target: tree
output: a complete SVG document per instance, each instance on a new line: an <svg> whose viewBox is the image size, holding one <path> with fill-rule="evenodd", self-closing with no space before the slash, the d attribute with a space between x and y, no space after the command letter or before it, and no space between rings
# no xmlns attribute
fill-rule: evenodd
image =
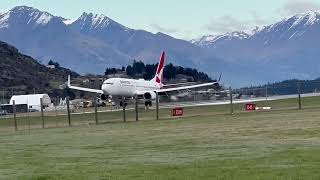
<svg viewBox="0 0 320 180"><path fill-rule="evenodd" d="M128 65L126 69L126 74L129 76L134 77L135 73L132 66Z"/></svg>
<svg viewBox="0 0 320 180"><path fill-rule="evenodd" d="M134 60L132 67L133 67L133 72L136 74L141 74L145 72L145 65L142 61L138 61Z"/></svg>
<svg viewBox="0 0 320 180"><path fill-rule="evenodd" d="M59 63L52 60L49 60L48 65L52 65L56 67L54 68L59 68L60 67Z"/></svg>
<svg viewBox="0 0 320 180"><path fill-rule="evenodd" d="M164 79L169 80L176 78L178 74L187 75L185 76L190 76L189 80L194 80L200 82L208 82L213 80L206 74L202 72L199 72L195 69L188 68L184 68L180 66L174 66L171 62L170 64L166 65L164 69ZM134 78L139 78L143 77L145 79L151 79L154 77L158 64L146 64L146 66L143 62L134 60L132 65L128 65L125 70L127 75ZM106 73L107 76L107 72L111 72L114 70L111 68L107 68ZM124 69L124 67L121 68Z"/></svg>
<svg viewBox="0 0 320 180"><path fill-rule="evenodd" d="M157 66L157 64L147 64L145 68L145 71L143 75L143 78L147 80L150 80L154 77Z"/></svg>
<svg viewBox="0 0 320 180"><path fill-rule="evenodd" d="M105 75L108 75L118 73L116 72L121 70L120 69L112 68L106 68Z"/></svg>
<svg viewBox="0 0 320 180"><path fill-rule="evenodd" d="M164 78L168 80L176 78L177 72L177 68L173 66L173 64L171 63L167 65L166 65L164 69Z"/></svg>

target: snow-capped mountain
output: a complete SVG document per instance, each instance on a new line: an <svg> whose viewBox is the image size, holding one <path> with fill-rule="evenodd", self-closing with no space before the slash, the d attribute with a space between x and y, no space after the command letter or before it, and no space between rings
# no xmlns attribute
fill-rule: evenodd
<svg viewBox="0 0 320 180"><path fill-rule="evenodd" d="M60 17L56 17L46 12L43 12L37 9L32 8L30 7L22 6L18 6L8 11L0 13L0 27L1 29L8 28L13 28L20 25L21 24L25 24L26 26L27 27L32 29L45 26L49 24L50 23L61 23L61 26L62 25Z"/></svg>
<svg viewBox="0 0 320 180"><path fill-rule="evenodd" d="M100 15L91 13L83 13L78 19L68 26L75 32L78 32L83 35L91 37L103 42L109 45L114 49L127 55L133 59L141 59L148 63L152 63L156 62L159 57L160 52L165 48L169 53L171 57L176 64L185 65L190 64L191 67L194 63L199 57L195 56L195 52L203 51L201 49L186 41L176 39L172 37L165 34L161 33L154 34L143 30L137 30L129 28L114 21L108 17L104 15ZM183 61L179 60L183 57ZM185 49L189 52L184 52Z"/></svg>
<svg viewBox="0 0 320 180"><path fill-rule="evenodd" d="M319 12L311 11L290 17L268 26L255 29L251 32L240 31L217 35L205 36L190 42L174 38L160 32L155 34L142 30L131 29L105 16L91 13L83 13L77 20L69 20L31 7L19 6L5 12L0 13L0 40L7 42L17 47L23 53L30 55L44 63L51 59L57 61L62 65L82 73L103 73L106 67L117 67L129 64L133 59L142 60L148 63L157 63L161 50L167 50L167 61L179 65L196 68L206 72L214 77L220 72L224 72L224 81L235 86L261 83L291 78L314 78L320 76L320 64L316 62L320 54L319 48L320 42L320 31Z"/></svg>
<svg viewBox="0 0 320 180"><path fill-rule="evenodd" d="M122 42L126 40L131 33L133 33L133 30L126 27L114 21L108 17L102 14L98 15L99 14L87 13L83 13L77 20L72 23L68 25L72 30L80 33L87 36L93 37L100 40L104 41L109 44L113 44L113 45L117 44L117 46L121 46L123 44L118 44L118 42Z"/></svg>
<svg viewBox="0 0 320 180"><path fill-rule="evenodd" d="M284 19L281 21L277 23L267 26L260 30L255 33L249 40L253 41L258 40L262 41L265 46L271 45L275 43L295 40L299 40L300 39L305 37L303 36L314 36L314 33L318 33L320 13L315 11L308 11L308 12L296 15L292 17Z"/></svg>
<svg viewBox="0 0 320 180"><path fill-rule="evenodd" d="M130 58L126 55L115 50L107 44L96 39L85 36L71 30L65 19L37 9L25 6L19 6L0 14L2 14L0 18L0 40L7 42L17 47L22 53L30 55L42 62L47 63L51 58L57 61L62 65L80 72L93 72L98 69L102 72L102 68L107 63L111 63L119 66L124 63L128 63Z"/></svg>
<svg viewBox="0 0 320 180"><path fill-rule="evenodd" d="M316 61L320 55L320 51L318 51L318 46L320 46L320 13L316 11L308 11L308 12L296 15L282 20L276 23L257 29L257 28L249 35L235 41L230 41L230 38L220 41L216 41L218 36L205 36L197 41L192 41L192 43L202 48L206 49L212 54L232 64L239 69L236 70L240 74L254 74L260 78L250 78L253 79L259 79L265 81L273 81L291 78L314 78L320 75L320 66ZM209 39L206 37L214 37ZM241 73L241 69L245 69Z"/></svg>
<svg viewBox="0 0 320 180"><path fill-rule="evenodd" d="M80 29L81 31L86 32L93 32L102 31L108 29L112 29L116 28L119 30L126 30L126 31L130 30L130 29L114 21L108 17L102 14L98 15L99 14L88 13L84 12L77 20L70 24L73 26Z"/></svg>
<svg viewBox="0 0 320 180"><path fill-rule="evenodd" d="M192 43L200 47L206 47L204 48L212 47L214 47L213 48L222 43L229 42L237 41L247 39L249 36L249 34L242 32L235 31L235 32L228 33L221 35L212 35L204 36L200 38L191 40L191 44Z"/></svg>
<svg viewBox="0 0 320 180"><path fill-rule="evenodd" d="M286 18L281 21L262 28L257 27L253 29L251 33L241 32L237 32L228 33L221 35L209 35L201 37L197 39L191 40L191 43L204 48L214 48L218 46L223 41L231 41L236 40L249 41L259 39L264 41L263 44L265 45L272 44L273 41L285 40L296 39L302 36L307 33L319 23L320 16L320 12L314 11L308 11L308 12L296 15L290 18Z"/></svg>
<svg viewBox="0 0 320 180"><path fill-rule="evenodd" d="M91 13L83 13L79 18L74 21L50 14L31 7L23 6L19 6L0 14L0 40L7 42L17 47L21 52L32 56L46 64L51 58L58 62L62 65L81 73L103 73L106 67L119 67L131 63L132 59L144 60L145 62L156 63L162 50L167 50L170 58L171 57L174 64L193 66L195 62L201 58L197 56L203 50L186 41L176 39L162 33L155 34L142 30L135 30L124 26L116 22L104 15L99 15Z"/></svg>

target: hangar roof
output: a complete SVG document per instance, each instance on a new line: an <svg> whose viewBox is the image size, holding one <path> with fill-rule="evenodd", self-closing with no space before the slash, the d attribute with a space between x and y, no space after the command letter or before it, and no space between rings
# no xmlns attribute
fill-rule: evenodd
<svg viewBox="0 0 320 180"><path fill-rule="evenodd" d="M43 100L43 104L46 105L51 104L51 100L48 94L33 94L29 95L16 95L12 96L10 100L10 104L13 104L13 100L15 100L15 104L21 104L36 105L40 105L40 98L44 99Z"/></svg>

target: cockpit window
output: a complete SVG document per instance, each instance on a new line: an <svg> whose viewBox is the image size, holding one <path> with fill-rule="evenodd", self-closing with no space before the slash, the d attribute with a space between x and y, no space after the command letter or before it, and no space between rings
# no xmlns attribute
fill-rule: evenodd
<svg viewBox="0 0 320 180"><path fill-rule="evenodd" d="M106 84L113 85L115 83L108 82L103 83Z"/></svg>

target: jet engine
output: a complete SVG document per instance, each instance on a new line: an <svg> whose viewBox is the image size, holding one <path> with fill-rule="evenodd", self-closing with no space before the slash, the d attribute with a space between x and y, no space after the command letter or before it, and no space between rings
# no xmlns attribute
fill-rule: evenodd
<svg viewBox="0 0 320 180"><path fill-rule="evenodd" d="M144 95L144 99L148 100L152 100L156 99L156 93L154 92L146 92Z"/></svg>
<svg viewBox="0 0 320 180"><path fill-rule="evenodd" d="M104 94L101 94L100 96L101 100L105 101L108 100L109 96Z"/></svg>
<svg viewBox="0 0 320 180"><path fill-rule="evenodd" d="M145 106L147 107L150 106L151 108L152 104L152 100L155 100L156 98L156 93L154 92L146 92L144 95L145 102Z"/></svg>

